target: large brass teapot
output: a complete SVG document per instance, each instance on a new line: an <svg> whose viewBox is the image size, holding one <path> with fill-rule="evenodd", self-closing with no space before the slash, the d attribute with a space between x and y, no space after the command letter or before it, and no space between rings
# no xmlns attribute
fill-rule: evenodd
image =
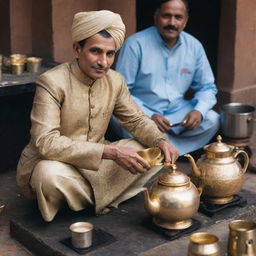
<svg viewBox="0 0 256 256"><path fill-rule="evenodd" d="M220 135L219 135L216 142L205 146L204 149L207 152L201 156L195 164L193 157L189 154L184 155L189 159L192 166L192 181L196 184L203 184L204 189L202 195L206 200L216 204L225 204L232 201L234 195L238 193L241 189L243 185L244 178L244 174L248 166L249 158L246 152L242 150L236 149L234 146L223 143ZM237 158L240 153L243 157L243 166L241 166Z"/></svg>
<svg viewBox="0 0 256 256"><path fill-rule="evenodd" d="M184 229L190 226L192 223L191 217L196 213L199 207L200 200L201 188L197 189L195 185L191 182L189 177L181 172L176 170L176 165L172 165L166 166L163 165L164 168L170 167L169 172L163 173L159 175L157 180L153 184L150 189L143 188L144 192L144 197L145 207L148 212L153 216L153 223L158 226L168 229Z"/></svg>

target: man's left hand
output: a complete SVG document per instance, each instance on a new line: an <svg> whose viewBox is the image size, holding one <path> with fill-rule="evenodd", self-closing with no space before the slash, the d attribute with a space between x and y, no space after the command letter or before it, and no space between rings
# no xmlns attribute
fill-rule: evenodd
<svg viewBox="0 0 256 256"><path fill-rule="evenodd" d="M164 154L165 158L165 162L168 163L175 163L175 162L179 156L179 152L176 148L166 141L164 140L160 140L157 145L157 147L161 149L161 150Z"/></svg>
<svg viewBox="0 0 256 256"><path fill-rule="evenodd" d="M193 129L197 128L200 124L202 120L202 114L200 112L196 110L193 110L187 114L184 120L182 125L188 129L192 130Z"/></svg>

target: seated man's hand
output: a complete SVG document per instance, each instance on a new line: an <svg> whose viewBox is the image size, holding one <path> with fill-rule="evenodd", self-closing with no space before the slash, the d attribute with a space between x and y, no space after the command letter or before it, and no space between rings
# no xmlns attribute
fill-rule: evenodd
<svg viewBox="0 0 256 256"><path fill-rule="evenodd" d="M202 116L200 112L196 110L192 110L192 111L188 113L184 119L183 123L182 125L188 129L192 129L190 130L197 128L200 124L202 120Z"/></svg>
<svg viewBox="0 0 256 256"><path fill-rule="evenodd" d="M138 149L129 147L125 147L110 145L105 145L103 154L102 158L107 159L111 159L115 161L118 165L125 169L129 171L133 174L142 173L146 172L150 167L149 163L140 156L137 153Z"/></svg>
<svg viewBox="0 0 256 256"><path fill-rule="evenodd" d="M159 130L164 133L168 131L170 128L170 124L168 120L164 117L158 114L153 114L151 118L156 124Z"/></svg>
<svg viewBox="0 0 256 256"><path fill-rule="evenodd" d="M175 163L175 162L179 156L179 152L176 148L166 141L164 140L160 140L157 144L156 146L160 148L164 154L165 158L165 162L168 163Z"/></svg>

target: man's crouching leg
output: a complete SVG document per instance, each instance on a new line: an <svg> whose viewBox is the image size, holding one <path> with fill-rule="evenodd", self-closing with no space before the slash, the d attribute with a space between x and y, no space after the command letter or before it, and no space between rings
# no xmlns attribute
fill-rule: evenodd
<svg viewBox="0 0 256 256"><path fill-rule="evenodd" d="M77 211L84 209L89 204L93 204L93 194L91 186L85 178L83 178L77 169L71 165L56 161L42 160L34 168L30 183L32 188L35 192L37 197L39 209L40 209L42 216L45 221L52 221L59 209L62 203L66 201L68 205L72 210Z"/></svg>

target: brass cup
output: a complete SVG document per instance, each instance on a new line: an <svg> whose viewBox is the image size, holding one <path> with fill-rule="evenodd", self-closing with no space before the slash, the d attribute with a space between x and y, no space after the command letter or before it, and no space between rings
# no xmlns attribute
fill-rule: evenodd
<svg viewBox="0 0 256 256"><path fill-rule="evenodd" d="M40 72L41 68L42 59L40 58L34 57L30 57L28 58L27 59L27 68L28 72L37 73L35 72Z"/></svg>
<svg viewBox="0 0 256 256"><path fill-rule="evenodd" d="M11 65L14 64L18 63L23 64L27 63L26 62L26 55L22 54L13 54L11 55L10 56L10 63Z"/></svg>
<svg viewBox="0 0 256 256"><path fill-rule="evenodd" d="M88 222L77 222L75 223L71 224L69 228L71 232L72 245L76 248L87 248L91 246L92 244L92 238L93 228L93 224L92 224Z"/></svg>
<svg viewBox="0 0 256 256"><path fill-rule="evenodd" d="M162 165L162 162L164 158L160 149L156 147L152 148L150 148L143 150L137 152L141 157L149 163L151 167L158 165Z"/></svg>
<svg viewBox="0 0 256 256"><path fill-rule="evenodd" d="M11 64L11 68L12 74L19 75L23 73L24 71L24 63L19 62L15 62Z"/></svg>
<svg viewBox="0 0 256 256"><path fill-rule="evenodd" d="M256 254L256 223L252 222L253 221L241 220L234 220L229 223L229 228L228 249L228 255L231 256L237 256L241 255L246 256L255 256Z"/></svg>
<svg viewBox="0 0 256 256"><path fill-rule="evenodd" d="M220 247L218 241L219 241L218 237L212 234L201 232L200 232L192 234L189 238L190 242L189 241L188 252L187 256L220 256Z"/></svg>
<svg viewBox="0 0 256 256"><path fill-rule="evenodd" d="M2 213L5 207L5 205L0 205L0 215Z"/></svg>

